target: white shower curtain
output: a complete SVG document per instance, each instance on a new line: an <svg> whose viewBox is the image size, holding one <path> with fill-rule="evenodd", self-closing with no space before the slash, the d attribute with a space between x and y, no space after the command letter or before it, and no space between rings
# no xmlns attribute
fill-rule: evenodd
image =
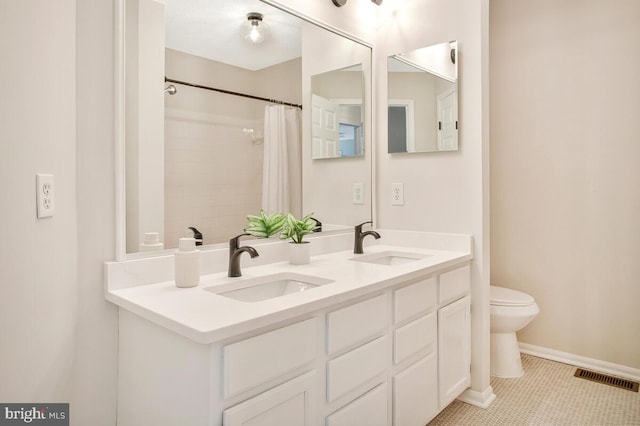
<svg viewBox="0 0 640 426"><path fill-rule="evenodd" d="M265 107L264 130L264 146L262 208L268 213L279 212L286 214L290 212L299 217L301 213L301 139L300 112L298 108L288 107L284 105L269 105Z"/></svg>

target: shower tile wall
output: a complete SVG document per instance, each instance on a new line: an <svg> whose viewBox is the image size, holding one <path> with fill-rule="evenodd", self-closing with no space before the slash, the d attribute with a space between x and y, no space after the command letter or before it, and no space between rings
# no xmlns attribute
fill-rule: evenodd
<svg viewBox="0 0 640 426"><path fill-rule="evenodd" d="M263 145L253 143L250 137L243 132L243 128L253 128L262 133L262 121L239 120L226 117L187 112L183 110L178 114L167 113L165 121L165 248L176 247L178 238L184 237L189 226L195 227L203 233L206 244L223 242L240 233L246 225L246 214L259 212L261 203L261 193Z"/></svg>

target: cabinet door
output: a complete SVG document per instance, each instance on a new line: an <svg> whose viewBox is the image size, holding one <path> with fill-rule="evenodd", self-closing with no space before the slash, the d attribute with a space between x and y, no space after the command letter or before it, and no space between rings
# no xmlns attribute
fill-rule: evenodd
<svg viewBox="0 0 640 426"><path fill-rule="evenodd" d="M461 394L470 384L470 297L467 296L438 310L438 337L440 388L440 408L442 409Z"/></svg>
<svg viewBox="0 0 640 426"><path fill-rule="evenodd" d="M223 425L228 426L311 426L315 424L315 404L316 394L315 389L316 385L315 370L230 408L223 410Z"/></svg>
<svg viewBox="0 0 640 426"><path fill-rule="evenodd" d="M438 412L438 378L436 352L434 351L398 374L393 379L393 426L422 426L428 423Z"/></svg>

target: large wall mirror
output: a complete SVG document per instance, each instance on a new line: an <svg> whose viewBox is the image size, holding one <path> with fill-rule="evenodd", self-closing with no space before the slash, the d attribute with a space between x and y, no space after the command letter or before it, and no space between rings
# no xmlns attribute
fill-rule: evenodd
<svg viewBox="0 0 640 426"><path fill-rule="evenodd" d="M205 245L226 243L247 225L246 214L257 214L260 210L290 212L299 215L311 212L323 223L323 231L350 229L358 222L371 219L371 47L365 44L274 7L261 0L121 0L124 12L124 110L125 228L125 253L175 248L179 238L199 231ZM341 81L328 79L322 83L348 116L342 121L353 128L344 130L343 139L353 138L343 144L344 164L312 161L312 81L335 72L359 79L359 93L340 89ZM364 187L364 196L354 202L353 191Z"/></svg>
<svg viewBox="0 0 640 426"><path fill-rule="evenodd" d="M411 153L449 151L454 151L458 149L457 42L453 41L438 44L407 52L395 54L388 57L388 153Z"/></svg>

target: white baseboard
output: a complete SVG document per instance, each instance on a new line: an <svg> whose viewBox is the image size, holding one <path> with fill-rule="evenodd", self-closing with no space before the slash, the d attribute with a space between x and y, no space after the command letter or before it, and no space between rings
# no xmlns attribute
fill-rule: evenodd
<svg viewBox="0 0 640 426"><path fill-rule="evenodd" d="M521 353L551 360L611 375L636 381L640 381L640 369L612 363L605 361L589 358L574 354L559 351L529 344L525 343L519 343Z"/></svg>
<svg viewBox="0 0 640 426"><path fill-rule="evenodd" d="M475 391L471 389L467 389L456 399L458 400L484 409L488 408L491 403L495 400L496 396L493 392L492 387L490 386L482 392Z"/></svg>

